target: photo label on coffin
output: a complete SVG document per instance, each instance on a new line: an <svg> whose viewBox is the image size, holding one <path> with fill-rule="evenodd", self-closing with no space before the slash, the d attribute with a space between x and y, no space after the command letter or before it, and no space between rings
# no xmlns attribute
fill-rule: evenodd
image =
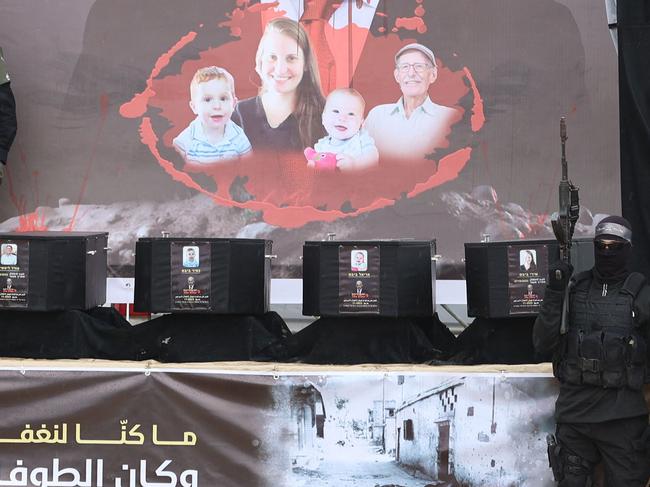
<svg viewBox="0 0 650 487"><path fill-rule="evenodd" d="M380 251L378 246L371 246L365 247L340 245L339 250L339 313L358 313L379 314L380 310Z"/></svg>
<svg viewBox="0 0 650 487"><path fill-rule="evenodd" d="M170 247L171 261L171 309L178 310L211 310L211 247L209 242L172 242Z"/></svg>
<svg viewBox="0 0 650 487"><path fill-rule="evenodd" d="M0 241L0 308L27 308L28 304L29 278L29 241Z"/></svg>
<svg viewBox="0 0 650 487"><path fill-rule="evenodd" d="M509 245L507 253L508 257L509 299L509 315L537 313L543 300L548 271L548 245L532 245L528 246L516 245Z"/></svg>

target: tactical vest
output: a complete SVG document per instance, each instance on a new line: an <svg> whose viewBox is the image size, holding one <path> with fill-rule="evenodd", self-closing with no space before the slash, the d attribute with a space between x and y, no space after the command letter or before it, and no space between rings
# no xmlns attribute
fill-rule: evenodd
<svg viewBox="0 0 650 487"><path fill-rule="evenodd" d="M563 382L580 385L584 384L606 388L621 388L626 387L637 390L642 388L646 378L646 343L634 315L634 300L645 283L645 279L640 273L631 273L619 289L609 292L604 285L602 295L589 294L592 281L591 271L579 273L569 284L569 325L567 334L562 337L562 345L558 359L554 363L554 374Z"/></svg>

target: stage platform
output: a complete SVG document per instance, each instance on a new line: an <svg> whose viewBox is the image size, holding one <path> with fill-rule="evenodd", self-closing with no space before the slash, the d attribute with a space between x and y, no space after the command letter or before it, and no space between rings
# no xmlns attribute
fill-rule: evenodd
<svg viewBox="0 0 650 487"><path fill-rule="evenodd" d="M49 360L10 358L0 358L0 371L13 370L21 371L36 370L119 370L145 372L162 372L213 373L251 375L259 374L264 375L279 373L290 375L332 373L378 373L471 374L516 374L548 376L552 378L552 365L548 363L511 365L507 364L461 365L452 365L396 364L321 365L298 363L257 362L253 361L173 363L164 363L153 360L136 361L120 360L85 359L69 360L65 359Z"/></svg>

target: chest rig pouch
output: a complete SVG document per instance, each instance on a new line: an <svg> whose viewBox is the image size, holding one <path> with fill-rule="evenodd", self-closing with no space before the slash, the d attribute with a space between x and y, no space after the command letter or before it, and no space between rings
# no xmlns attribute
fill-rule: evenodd
<svg viewBox="0 0 650 487"><path fill-rule="evenodd" d="M646 280L640 273L631 273L620 288L608 292L606 285L600 294L591 290L592 278L591 272L587 271L574 276L569 286L569 325L567 334L562 338L563 342L559 356L554 365L556 375L561 381L579 385L583 384L611 388L627 387L637 390L641 389L645 381L646 363L646 343L634 317L634 300Z"/></svg>

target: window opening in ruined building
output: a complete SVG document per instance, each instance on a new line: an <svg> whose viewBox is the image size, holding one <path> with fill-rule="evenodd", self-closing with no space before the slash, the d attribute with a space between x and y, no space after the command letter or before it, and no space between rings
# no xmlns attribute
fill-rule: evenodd
<svg viewBox="0 0 650 487"><path fill-rule="evenodd" d="M414 438L414 434L413 421L410 419L406 419L408 420L404 420L403 425L404 436L404 440L412 441Z"/></svg>

